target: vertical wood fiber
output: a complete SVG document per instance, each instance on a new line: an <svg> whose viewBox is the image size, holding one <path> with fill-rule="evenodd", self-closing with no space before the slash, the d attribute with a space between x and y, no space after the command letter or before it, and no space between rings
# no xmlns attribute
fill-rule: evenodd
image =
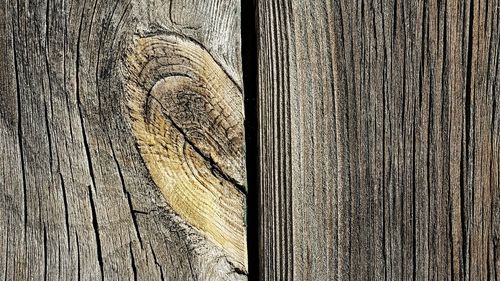
<svg viewBox="0 0 500 281"><path fill-rule="evenodd" d="M500 86L500 22L498 1L419 0L415 1L273 0L258 2L258 63L260 167L260 267L262 280L500 280L500 116L499 112Z"/></svg>

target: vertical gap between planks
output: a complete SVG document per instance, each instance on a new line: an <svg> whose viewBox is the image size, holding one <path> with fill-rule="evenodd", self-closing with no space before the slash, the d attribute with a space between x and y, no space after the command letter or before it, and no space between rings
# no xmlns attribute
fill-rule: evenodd
<svg viewBox="0 0 500 281"><path fill-rule="evenodd" d="M244 89L245 130L246 142L246 155L247 185L248 189L246 217L247 221L247 236L249 280L260 280L259 261L259 239L260 235L259 226L259 179L260 177L258 129L258 106L257 102L258 98L257 82L257 35L258 29L257 25L256 0L241 0L241 19L242 55L242 65Z"/></svg>

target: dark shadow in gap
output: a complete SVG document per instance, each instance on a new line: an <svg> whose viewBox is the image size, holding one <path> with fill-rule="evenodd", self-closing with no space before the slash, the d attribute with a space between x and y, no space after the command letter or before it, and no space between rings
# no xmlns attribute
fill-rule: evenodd
<svg viewBox="0 0 500 281"><path fill-rule="evenodd" d="M260 247L259 242L260 233L259 226L259 151L258 110L257 67L257 34L258 30L257 21L256 0L241 0L241 19L242 55L243 79L244 87L245 109L246 158L247 176L247 183L248 189L246 217L247 215L247 235L249 276L249 280L259 280L259 251Z"/></svg>

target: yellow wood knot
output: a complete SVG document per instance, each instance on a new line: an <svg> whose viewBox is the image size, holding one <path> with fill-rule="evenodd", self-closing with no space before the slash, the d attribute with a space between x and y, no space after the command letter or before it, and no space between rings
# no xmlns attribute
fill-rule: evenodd
<svg viewBox="0 0 500 281"><path fill-rule="evenodd" d="M224 70L202 46L186 38L176 35L156 35L147 37L137 37L127 52L126 61L126 90L133 131L141 154L154 182L158 186L169 205L187 222L224 250L229 261L237 268L247 271L246 230L245 226L246 184L244 158L243 96L240 89Z"/></svg>

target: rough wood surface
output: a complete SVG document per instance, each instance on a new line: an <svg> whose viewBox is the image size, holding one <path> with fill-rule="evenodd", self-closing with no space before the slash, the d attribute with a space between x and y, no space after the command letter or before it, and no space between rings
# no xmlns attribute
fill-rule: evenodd
<svg viewBox="0 0 500 281"><path fill-rule="evenodd" d="M246 279L245 200L245 181L243 140L240 41L240 3L236 0L105 1L99 0L72 1L68 0L0 0L0 280L237 280ZM141 74L131 65L145 68ZM151 145L150 154L144 145Z"/></svg>
<svg viewBox="0 0 500 281"><path fill-rule="evenodd" d="M164 36L151 36L137 39L127 57L127 81L126 88L128 104L133 122L133 132L137 138L140 151L154 181L162 192L169 205L189 223L204 233L214 242L226 251L233 262L240 268L246 268L246 244L244 219L245 185L243 108L243 99L241 90L202 47L186 38L170 35Z"/></svg>
<svg viewBox="0 0 500 281"><path fill-rule="evenodd" d="M500 22L498 1L419 0L415 1L353 1L273 0L258 2L259 36L258 40L259 108L261 180L260 201L260 272L264 280L500 280L500 100Z"/></svg>

